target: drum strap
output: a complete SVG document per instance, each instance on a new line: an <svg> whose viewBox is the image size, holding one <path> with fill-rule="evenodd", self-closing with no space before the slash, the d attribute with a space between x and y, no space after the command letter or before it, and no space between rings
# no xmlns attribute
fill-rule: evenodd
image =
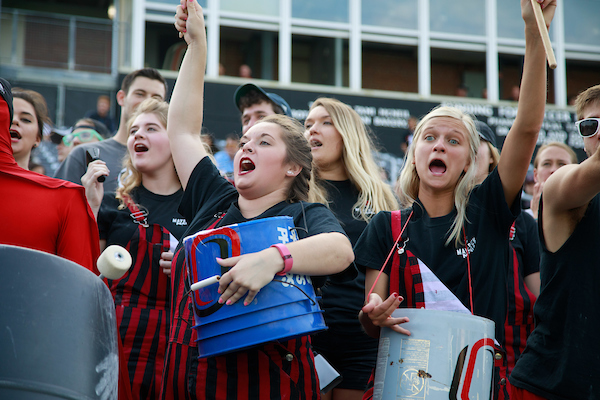
<svg viewBox="0 0 600 400"><path fill-rule="evenodd" d="M422 280L418 263L418 260L411 251L406 249L406 245L409 240L405 225L408 223L412 214L409 209L391 211L391 222L392 234L394 238L400 238L396 241L393 255L390 276L390 293L400 290L405 298L404 306L408 308L425 308L425 300ZM403 285L401 286L400 274L402 273L403 277Z"/></svg>
<svg viewBox="0 0 600 400"><path fill-rule="evenodd" d="M207 230L215 228L218 223L225 217L226 213L227 212L218 212L218 213L214 215L214 219L211 223L206 229Z"/></svg>

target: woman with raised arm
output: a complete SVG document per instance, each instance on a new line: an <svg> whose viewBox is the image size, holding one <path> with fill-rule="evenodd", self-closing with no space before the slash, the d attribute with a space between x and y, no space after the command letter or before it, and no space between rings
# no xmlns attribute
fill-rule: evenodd
<svg viewBox="0 0 600 400"><path fill-rule="evenodd" d="M508 230L520 211L519 195L543 120L546 100L546 57L530 0L521 0L522 15L525 22L526 47L521 88L517 116L506 138L498 167L478 186L476 158L480 140L472 118L455 108L439 107L427 114L418 125L400 177L400 201L405 208L396 220L387 212L379 213L366 228L355 247L356 263L366 270L366 294L373 290L361 312L360 319L366 331L373 337L378 337L382 326L404 334L411 334L402 324L408 321L406 317L390 317L398 306L470 313L495 321L497 339L502 345L506 315L506 297ZM405 249L396 268L410 264L414 279L406 279L403 273L394 283L390 277L392 262L383 265L398 236L403 237L399 246ZM548 25L552 21L557 0L539 0ZM406 228L401 235L392 235L393 225ZM411 285L408 281L420 281L422 285ZM377 280L378 272L383 266L384 272Z"/></svg>
<svg viewBox="0 0 600 400"><path fill-rule="evenodd" d="M348 105L332 98L319 98L312 104L305 122L305 135L309 141L318 178L326 189L329 206L354 245L370 220L378 211L398 209L398 204L390 187L380 178L379 169L372 156L373 144L366 127L358 114ZM357 276L332 276L322 288L322 305L328 330L313 336L313 348L327 359L344 379L331 391L322 398L348 400L361 398L372 369L375 365L377 353L377 341L364 333L356 317L364 302L364 272L357 272L353 264L347 268Z"/></svg>
<svg viewBox="0 0 600 400"><path fill-rule="evenodd" d="M90 205L97 216L101 248L116 244L126 248L132 256L132 266L119 280L106 280L115 302L121 353L120 357L119 384L120 398L133 399L155 399L160 391L164 358L168 337L168 316L171 298L170 268L172 252L186 229L185 219L177 212L183 193L171 155L166 128L169 105L164 101L151 98L140 103L128 122L127 152L123 163L125 171L120 177L117 192L104 194L103 183L97 182L100 176L109 174L105 161L97 160L89 164L87 172L81 178Z"/></svg>
<svg viewBox="0 0 600 400"><path fill-rule="evenodd" d="M219 280L219 303L229 305L239 300L249 305L261 288L270 283L276 274L286 272L304 275L324 275L340 272L353 261L352 247L335 217L323 204L306 202L318 198L312 179L312 156L301 125L293 119L281 115L267 117L244 134L234 160L235 188L222 176L207 155L201 140L204 75L206 60L206 37L201 6L195 1L182 1L176 16L176 26L188 45L173 93L169 113L168 132L175 165L185 191L180 208L189 225L186 235L208 228L215 220L215 214L222 213L216 227L276 216L291 216L297 229L299 241L286 244L291 258L285 263L278 249L270 247L260 252L218 260L219 265L232 268ZM321 396L308 335L281 342L272 342L223 355L199 359L190 311L191 299L187 294L186 261L184 253L179 248L173 260L173 280L172 323L163 379L162 398L172 399L185 398L219 399L232 398L283 398L316 399Z"/></svg>

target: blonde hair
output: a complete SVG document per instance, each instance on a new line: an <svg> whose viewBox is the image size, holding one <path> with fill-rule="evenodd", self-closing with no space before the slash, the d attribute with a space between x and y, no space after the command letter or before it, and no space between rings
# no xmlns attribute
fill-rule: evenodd
<svg viewBox="0 0 600 400"><path fill-rule="evenodd" d="M129 151L126 151L123 161L123 166L126 170L119 176L119 186L116 192L116 198L120 201L119 209L125 208L129 202L133 203L131 196L132 190L140 186L142 182L142 174L134 166ZM140 103L127 122L127 132L129 132L136 118L143 114L154 114L158 119L162 126L166 129L167 125L168 104L164 101L153 98L149 98Z"/></svg>
<svg viewBox="0 0 600 400"><path fill-rule="evenodd" d="M309 144L304 135L304 130L302 125L296 120L287 116L279 114L275 114L266 117L257 123L269 123L277 125L281 131L281 137L286 147L286 157L285 162L291 162L301 166L301 171L293 180L288 190L287 201L294 202L303 201L323 203L326 204L325 192L320 183L315 179L314 172L312 155Z"/></svg>
<svg viewBox="0 0 600 400"><path fill-rule="evenodd" d="M321 106L325 109L331 118L334 126L342 138L343 145L342 154L342 160L351 182L359 190L359 196L353 208L359 210L358 215L353 215L354 217L368 222L377 213L384 210L388 211L398 209L398 203L390 187L380 177L379 168L372 157L373 142L365 125L356 111L346 104L336 99L328 98L318 98L312 105L309 111Z"/></svg>
<svg viewBox="0 0 600 400"><path fill-rule="evenodd" d="M538 168L540 160L540 156L544 150L550 147L555 147L560 148L564 150L569 154L569 158L571 159L571 163L576 164L578 163L578 158L576 154L572 148L564 143L560 142L550 142L539 147L536 153L533 164L534 168Z"/></svg>
<svg viewBox="0 0 600 400"><path fill-rule="evenodd" d="M466 172L460 176L454 190L454 203L457 213L450 229L449 236L445 244L449 245L453 240L457 247L462 243L461 232L467 222L466 210L470 194L476 184L477 174L477 165L476 160L477 152L480 142L480 138L471 116L454 107L438 106L428 113L418 124L411 144L406 155L405 165L399 178L398 185L399 190L398 194L402 207L411 207L418 197L420 180L414 163L415 147L421 138L425 126L435 118L444 117L453 118L463 123L469 146L469 154L470 164Z"/></svg>

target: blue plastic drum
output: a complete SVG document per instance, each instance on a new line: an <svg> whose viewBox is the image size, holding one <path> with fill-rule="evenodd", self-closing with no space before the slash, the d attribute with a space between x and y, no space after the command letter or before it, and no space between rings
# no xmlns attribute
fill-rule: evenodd
<svg viewBox="0 0 600 400"><path fill-rule="evenodd" d="M194 313L198 337L197 342L200 358L236 351L273 341L282 341L310 334L327 329L309 276L288 273L286 276L276 276L272 282L262 288L251 304L244 306L241 300L232 305L223 305L218 303L217 283L193 292ZM222 267L216 262L215 258L226 258L261 251L276 243L288 243L297 239L292 217L272 217L199 232L184 239L184 243L191 284L216 275L223 275L229 268Z"/></svg>

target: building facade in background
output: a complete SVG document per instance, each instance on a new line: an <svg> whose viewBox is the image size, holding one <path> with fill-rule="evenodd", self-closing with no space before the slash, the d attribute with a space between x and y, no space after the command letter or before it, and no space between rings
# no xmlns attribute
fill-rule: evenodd
<svg viewBox="0 0 600 400"><path fill-rule="evenodd" d="M514 91L518 88L524 51L524 28L518 0L206 0L200 0L206 19L208 44L206 126L218 139L240 130L238 112L233 105L232 94L236 86L250 79L274 92L284 95L300 120L304 116L312 100L321 95L333 96L352 105L376 134L385 152L400 156L399 141L404 134L409 114L420 116L439 103L459 105L487 122L501 139L510 128L516 107ZM107 93L113 100L123 74L145 66L160 69L172 86L185 46L173 27L173 16L178 0L68 0L40 1L0 0L0 74L14 85L36 90L45 95L55 124L68 126L94 106L98 95ZM557 68L549 73L548 111L540 141L560 140L580 150L582 145L573 128L574 116L568 102L582 90L600 82L600 28L596 20L600 12L600 0L561 0L550 33L558 64ZM113 114L118 109L113 101Z"/></svg>

